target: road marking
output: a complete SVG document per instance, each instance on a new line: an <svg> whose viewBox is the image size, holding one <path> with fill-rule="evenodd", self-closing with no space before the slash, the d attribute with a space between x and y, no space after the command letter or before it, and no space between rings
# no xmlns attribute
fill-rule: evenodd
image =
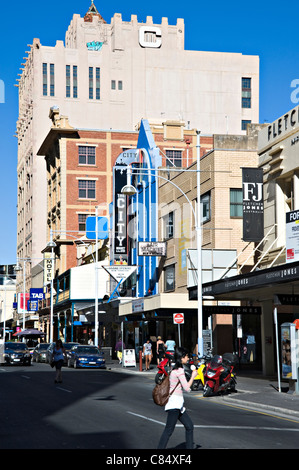
<svg viewBox="0 0 299 470"><path fill-rule="evenodd" d="M61 387L55 387L58 389L62 391L64 391L68 393L72 393L72 391L65 389Z"/></svg>
<svg viewBox="0 0 299 470"><path fill-rule="evenodd" d="M131 412L128 411L127 413L137 417L139 417L148 421L154 422L155 423L160 424L164 426L166 424L163 422L161 422L145 416L141 415Z"/></svg>
<svg viewBox="0 0 299 470"><path fill-rule="evenodd" d="M283 410L279 410L279 407L276 412L274 410L272 413L268 412L262 410L257 403L252 403L251 405L245 406L247 405L237 404L230 404L222 401L222 402L214 400L213 403L224 406L235 408L240 410L249 411L253 413L261 414L267 416L286 421L291 422L298 424L298 419L293 419L282 416ZM195 397L200 400L205 400L206 398L199 396ZM214 397L210 397L209 400L212 398Z"/></svg>
<svg viewBox="0 0 299 470"><path fill-rule="evenodd" d="M258 430L275 431L282 432L280 431L295 432L299 432L299 429L287 428L282 428L259 426L236 426L216 425L194 425L194 428L211 429L219 429L242 430ZM153 422L165 426L165 422L158 421L148 417L128 411L127 413L145 420ZM185 427L181 424L177 424L177 427Z"/></svg>
<svg viewBox="0 0 299 470"><path fill-rule="evenodd" d="M21 377L29 380L31 377L25 376L22 375Z"/></svg>

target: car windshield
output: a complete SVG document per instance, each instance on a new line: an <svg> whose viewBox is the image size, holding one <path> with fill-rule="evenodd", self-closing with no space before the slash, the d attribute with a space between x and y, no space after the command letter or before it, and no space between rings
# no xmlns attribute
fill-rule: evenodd
<svg viewBox="0 0 299 470"><path fill-rule="evenodd" d="M98 354L99 352L98 348L97 347L87 346L81 346L76 349L76 352L82 354L82 353L87 354Z"/></svg>
<svg viewBox="0 0 299 470"><path fill-rule="evenodd" d="M44 350L48 349L49 345L50 344L40 344L38 349L40 350Z"/></svg>
<svg viewBox="0 0 299 470"><path fill-rule="evenodd" d="M21 351L28 350L28 346L27 348L26 344L20 343L5 343L5 349L11 349Z"/></svg>
<svg viewBox="0 0 299 470"><path fill-rule="evenodd" d="M64 343L63 346L66 350L68 350L74 347L77 343Z"/></svg>

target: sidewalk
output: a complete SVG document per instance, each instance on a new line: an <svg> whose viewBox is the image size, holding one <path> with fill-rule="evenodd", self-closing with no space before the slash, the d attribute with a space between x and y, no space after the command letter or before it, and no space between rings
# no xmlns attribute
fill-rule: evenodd
<svg viewBox="0 0 299 470"><path fill-rule="evenodd" d="M281 382L281 392L278 391L278 383L277 378L269 378L256 374L247 373L243 371L237 376L237 392L232 394L225 394L216 398L213 397L205 399L221 400L227 403L238 406L258 410L262 410L269 413L275 413L290 419L290 418L299 419L299 395L287 392L288 388L288 382ZM115 360L110 360L106 363L108 371L109 370L130 374L136 374L145 377L152 377L154 386L154 378L157 371L156 365L152 365L150 371L139 371L139 364L134 367L124 367ZM197 392L190 392L193 394L202 395L202 391Z"/></svg>

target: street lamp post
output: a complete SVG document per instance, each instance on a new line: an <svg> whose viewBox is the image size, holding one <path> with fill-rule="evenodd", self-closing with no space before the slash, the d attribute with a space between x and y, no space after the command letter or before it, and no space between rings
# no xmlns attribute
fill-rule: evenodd
<svg viewBox="0 0 299 470"><path fill-rule="evenodd" d="M15 270L17 272L21 271L22 269L19 263L21 262L19 261L23 261L23 322L22 329L25 330L26 316L27 307L26 302L26 263L32 260L29 258L17 258L17 264Z"/></svg>
<svg viewBox="0 0 299 470"><path fill-rule="evenodd" d="M50 233L50 241L47 245L48 248L51 248L51 278L50 287L51 291L50 296L50 343L54 342L53 341L53 326L54 314L53 295L54 267L54 259L55 261L54 254L54 248L56 247L56 243L53 240L53 232L51 228Z"/></svg>
<svg viewBox="0 0 299 470"><path fill-rule="evenodd" d="M156 177L164 180L176 187L186 199L189 204L194 217L197 237L197 267L198 299L197 313L198 325L198 355L204 355L203 346L203 325L202 302L202 271L201 267L202 261L202 256L201 249L202 245L201 222L200 185L200 131L197 131L197 204L197 211L195 211L190 200L183 190L172 181L168 179L156 174L156 169L146 168L134 168L134 171L130 165L127 168L127 184L122 188L121 193L126 195L131 196L137 193L137 189L131 184L131 176L134 174L140 174L138 171L143 172L149 172L154 171L154 177Z"/></svg>

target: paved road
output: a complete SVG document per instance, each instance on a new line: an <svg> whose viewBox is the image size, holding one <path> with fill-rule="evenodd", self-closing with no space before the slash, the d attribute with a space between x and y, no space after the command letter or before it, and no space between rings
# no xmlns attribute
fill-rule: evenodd
<svg viewBox="0 0 299 470"><path fill-rule="evenodd" d="M152 403L151 393L153 386L153 377L145 373L143 376L110 371L63 369L63 384L54 385L54 372L47 364L34 364L30 367L0 368L0 449L156 449L166 418L165 411ZM198 449L297 449L299 440L299 421L290 417L286 418L276 417L270 414L247 410L218 399L203 399L200 393L193 392L186 397L186 404L195 425L195 443ZM169 449L184 449L184 429L179 425L169 443Z"/></svg>

